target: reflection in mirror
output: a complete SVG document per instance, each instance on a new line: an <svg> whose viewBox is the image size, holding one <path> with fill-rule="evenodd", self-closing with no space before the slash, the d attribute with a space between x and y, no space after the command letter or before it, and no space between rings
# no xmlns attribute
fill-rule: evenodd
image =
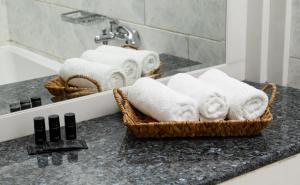
<svg viewBox="0 0 300 185"><path fill-rule="evenodd" d="M226 17L226 0L192 0L188 1L174 0L156 0L102 1L92 0L88 3L82 0L76 2L63 0L56 1L48 0L0 0L0 115L27 109L29 108L112 89L119 86L130 85L138 78L145 76L156 78L161 78L182 72L187 72L219 64L225 63ZM127 46L124 49L118 46ZM109 46L117 46L113 48ZM74 75L78 75L71 79Z"/></svg>

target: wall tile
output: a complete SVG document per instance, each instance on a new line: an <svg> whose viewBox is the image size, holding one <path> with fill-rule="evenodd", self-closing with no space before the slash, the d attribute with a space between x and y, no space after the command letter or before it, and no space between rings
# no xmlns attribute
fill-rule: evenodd
<svg viewBox="0 0 300 185"><path fill-rule="evenodd" d="M7 13L5 0L0 0L0 43L1 41L5 41L9 40L9 32L7 18Z"/></svg>
<svg viewBox="0 0 300 185"><path fill-rule="evenodd" d="M136 29L139 33L141 38L142 46L141 44L141 49L146 49L156 51L160 53L165 53L180 57L187 58L188 58L188 37L185 35L158 29L152 28L150 27L127 23L126 25L130 26L131 28Z"/></svg>
<svg viewBox="0 0 300 185"><path fill-rule="evenodd" d="M83 1L77 0L70 1L64 0L8 0L8 7L9 11L8 16L10 27L12 40L26 46L59 58L62 60L67 58L78 57L84 51L88 49L93 49L99 46L94 43L94 37L100 33L102 29L108 26L107 22L95 25L84 26L61 21L60 15L65 12L72 11L74 7L80 7ZM140 34L142 42L141 49L147 49L156 51L160 53L164 53L173 55L184 58L190 58L193 60L198 60L205 63L217 64L225 62L225 43L197 37L189 37L188 35L151 27L146 25L131 23L127 21L121 21L121 23L128 25L133 28L138 30ZM86 0L87 5L93 1L99 2L99 0ZM113 41L109 44L115 44Z"/></svg>
<svg viewBox="0 0 300 185"><path fill-rule="evenodd" d="M300 59L290 59L289 69L289 73L288 86L300 89Z"/></svg>
<svg viewBox="0 0 300 185"><path fill-rule="evenodd" d="M101 14L111 17L117 18L119 19L128 21L141 24L144 24L144 0L125 0L127 1L121 0L68 0L39 0L45 2L57 4L64 6L65 6L76 9L84 10Z"/></svg>
<svg viewBox="0 0 300 185"><path fill-rule="evenodd" d="M147 25L170 30L215 40L225 40L226 20L226 0L187 0L189 1L181 0L145 0L145 19Z"/></svg>
<svg viewBox="0 0 300 185"><path fill-rule="evenodd" d="M300 0L293 0L292 13L292 24L291 41L291 46L290 55L293 57L300 58Z"/></svg>
<svg viewBox="0 0 300 185"><path fill-rule="evenodd" d="M210 66L215 65L222 64L226 62L226 46L225 42L222 42L205 39L197 37L192 37L192 35L189 39L189 59L193 60L194 61L198 61L202 63L209 64Z"/></svg>
<svg viewBox="0 0 300 185"><path fill-rule="evenodd" d="M11 23L12 37L15 41L36 49L41 50L63 59L73 57L78 57L81 53L87 49L93 49L98 46L94 43L94 36L98 34L102 29L109 24L84 26L80 25L77 25L61 21L60 14L63 12L69 11L71 9L38 1L28 0L14 0L14 2L11 1L8 6L11 12L22 12L23 9L31 12L30 14L26 13L22 14L9 13L9 20ZM172 54L176 56L184 57L188 58L187 40L186 36L161 30L130 23L124 23L138 30L142 39L142 48L153 50L164 53ZM19 6L14 6L16 2Z"/></svg>
<svg viewBox="0 0 300 185"><path fill-rule="evenodd" d="M49 54L62 58L78 57L84 50L97 47L94 43L94 36L99 33L103 26L104 25L86 26L76 25L61 21L60 14L64 12L70 11L70 9L31 0L15 0L13 1L9 1L8 6L9 10L8 17L10 25L11 34L12 40L13 40L26 46L43 51ZM16 3L19 6L15 6Z"/></svg>

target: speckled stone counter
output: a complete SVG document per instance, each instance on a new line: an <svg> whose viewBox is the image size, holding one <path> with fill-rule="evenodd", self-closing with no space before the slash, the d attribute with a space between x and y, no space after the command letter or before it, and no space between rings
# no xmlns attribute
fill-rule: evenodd
<svg viewBox="0 0 300 185"><path fill-rule="evenodd" d="M33 136L26 137L6 142L0 143L0 185L45 184L49 185L108 184L184 184L216 184L295 154L300 153L300 90L279 87L278 97L273 106L272 111L274 115L274 119L269 126L260 135L252 137L224 138L186 138L155 140L141 140L133 137L122 124L121 117L119 113L83 122L78 124L78 138L86 140L90 149L76 152L56 153L49 155L28 156L26 152L26 145L33 141Z"/></svg>
<svg viewBox="0 0 300 185"><path fill-rule="evenodd" d="M39 96L42 100L42 104L45 105L50 104L54 102L65 100L66 99L54 99L52 95L48 91L48 90L44 88L44 84L53 77L52 76L48 77L44 77L25 81L8 84L4 85L0 85L0 115L11 113L10 112L9 104L17 102L24 98L30 98L34 96ZM208 67L208 64L204 64L186 59L173 56L165 54L161 54L160 57L162 63L160 71L161 77L165 77L181 72L187 72L203 68Z"/></svg>

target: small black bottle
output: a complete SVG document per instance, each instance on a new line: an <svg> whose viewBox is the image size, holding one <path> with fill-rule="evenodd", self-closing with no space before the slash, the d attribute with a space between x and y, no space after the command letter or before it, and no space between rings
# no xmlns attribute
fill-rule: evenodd
<svg viewBox="0 0 300 185"><path fill-rule="evenodd" d="M41 97L32 97L31 100L32 108L37 107L42 105Z"/></svg>
<svg viewBox="0 0 300 185"><path fill-rule="evenodd" d="M32 108L31 107L31 103L29 99L24 99L20 101L21 110L24 110Z"/></svg>
<svg viewBox="0 0 300 185"><path fill-rule="evenodd" d="M57 142L61 140L60 124L59 117L58 115L52 115L48 117L49 122L49 126L50 140L52 142Z"/></svg>
<svg viewBox="0 0 300 185"><path fill-rule="evenodd" d="M65 130L66 136L66 140L75 140L77 136L76 133L76 121L75 114L73 113L67 113L64 115L65 125Z"/></svg>
<svg viewBox="0 0 300 185"><path fill-rule="evenodd" d="M46 141L46 136L45 121L44 117L35 117L34 120L34 126L35 140L35 144L38 145L43 145Z"/></svg>
<svg viewBox="0 0 300 185"><path fill-rule="evenodd" d="M11 113L14 112L20 111L21 109L20 103L14 103L10 104L10 111Z"/></svg>

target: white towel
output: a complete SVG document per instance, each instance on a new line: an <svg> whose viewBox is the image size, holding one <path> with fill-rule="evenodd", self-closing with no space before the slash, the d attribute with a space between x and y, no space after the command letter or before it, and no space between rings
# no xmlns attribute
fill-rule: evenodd
<svg viewBox="0 0 300 185"><path fill-rule="evenodd" d="M114 88L122 87L126 85L126 78L124 73L122 69L103 64L91 62L81 59L77 58L73 58L65 61L61 68L59 73L61 77L65 80L75 75L85 75L95 80L100 84L103 91L110 90ZM70 81L70 84L81 87L96 87L92 83L86 80L82 79L74 79Z"/></svg>
<svg viewBox="0 0 300 185"><path fill-rule="evenodd" d="M122 54L117 54L100 52L96 50L86 50L81 56L81 58L92 62L96 62L100 63L114 66L122 68L126 75L128 84L126 85L132 85L137 79L141 77L141 70L137 62L129 57L126 56Z"/></svg>
<svg viewBox="0 0 300 185"><path fill-rule="evenodd" d="M99 47L98 46L97 50L103 52L107 52L123 54L135 60L140 65L142 72L143 75L147 75L151 72L159 68L160 66L160 59L158 53L154 52L155 51L141 50L137 50L126 48L125 48L114 46L103 45Z"/></svg>
<svg viewBox="0 0 300 185"><path fill-rule="evenodd" d="M139 110L145 114L159 121L183 121L192 120L194 121L199 119L199 115L197 111L197 103L191 98L185 95L178 93L166 86L155 80L148 77L138 79L136 83L128 88L128 100Z"/></svg>
<svg viewBox="0 0 300 185"><path fill-rule="evenodd" d="M198 102L198 110L201 120L205 121L218 120L224 120L228 113L229 108L225 94L222 90L210 84L200 80L190 75L184 73L180 73L175 75L170 79L168 83L168 87L178 92L189 96Z"/></svg>
<svg viewBox="0 0 300 185"><path fill-rule="evenodd" d="M263 115L267 107L268 103L268 96L264 92L253 87L245 83L232 78L223 72L219 70L215 69L211 69L206 72L199 77L199 79L210 83L216 86L221 89L225 92L228 99L229 107L229 113L228 118L235 120L248 120L255 119Z"/></svg>

